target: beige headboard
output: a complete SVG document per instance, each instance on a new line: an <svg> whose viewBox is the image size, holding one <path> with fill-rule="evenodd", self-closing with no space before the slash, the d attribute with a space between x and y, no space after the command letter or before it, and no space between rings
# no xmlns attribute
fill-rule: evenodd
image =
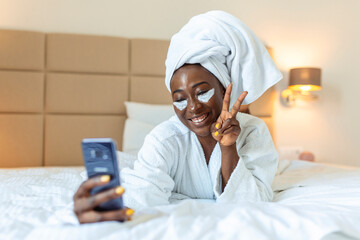
<svg viewBox="0 0 360 240"><path fill-rule="evenodd" d="M0 167L55 166L83 165L80 146L81 139L87 137L110 137L116 140L121 151L123 128L126 116L124 101L132 101L159 104L171 104L171 99L164 84L165 62L169 40L129 39L119 37L48 33L7 30L0 30ZM251 114L261 117L265 120L273 135L272 118L272 91L270 90L250 106Z"/></svg>

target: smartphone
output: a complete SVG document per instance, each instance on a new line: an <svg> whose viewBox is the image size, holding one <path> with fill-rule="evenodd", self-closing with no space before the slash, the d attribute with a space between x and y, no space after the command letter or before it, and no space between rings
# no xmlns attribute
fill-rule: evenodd
<svg viewBox="0 0 360 240"><path fill-rule="evenodd" d="M113 139L109 138L86 138L82 140L82 149L84 162L87 172L88 178L95 177L101 175L110 175L110 180L108 184L101 186L96 187L91 190L91 194L93 195L98 193L115 187L120 186L120 176L118 168L118 164L116 152L116 143ZM116 210L123 208L123 201L122 196L104 203L98 206L95 210L100 211Z"/></svg>

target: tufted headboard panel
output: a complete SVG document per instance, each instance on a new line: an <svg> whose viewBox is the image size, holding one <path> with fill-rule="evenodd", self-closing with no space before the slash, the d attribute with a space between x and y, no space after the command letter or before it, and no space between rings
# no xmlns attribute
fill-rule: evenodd
<svg viewBox="0 0 360 240"><path fill-rule="evenodd" d="M121 151L124 124L126 117L124 101L131 101L158 104L171 104L171 99L164 83L165 61L169 40L143 39L130 39L118 37L70 34L47 33L12 30L0 30L0 167L57 166L83 165L80 146L81 139L87 137L110 137L116 140ZM273 134L272 119L272 91L270 90L250 106L251 114L264 118Z"/></svg>

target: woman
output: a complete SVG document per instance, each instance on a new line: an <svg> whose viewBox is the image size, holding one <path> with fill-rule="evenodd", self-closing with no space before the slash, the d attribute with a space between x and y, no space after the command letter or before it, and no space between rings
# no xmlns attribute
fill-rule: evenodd
<svg viewBox="0 0 360 240"><path fill-rule="evenodd" d="M242 103L249 104L260 96L270 87L280 80L282 76L275 66L263 45L251 31L237 19L229 14L219 11L213 11L192 18L171 40L166 63L166 77L165 82L171 94L176 115L158 126L147 136L133 169L126 168L121 171L122 185L91 197L90 190L109 181L109 176L104 176L87 180L79 188L74 197L74 210L81 223L114 220L130 220L134 210L126 208L118 211L98 212L93 209L100 204L114 198L123 196L125 205L134 208L167 204L185 199L211 199L217 202L268 201L272 199L271 184L276 171L278 159L271 137L263 121L250 115L238 113ZM125 187L128 191L124 195Z"/></svg>

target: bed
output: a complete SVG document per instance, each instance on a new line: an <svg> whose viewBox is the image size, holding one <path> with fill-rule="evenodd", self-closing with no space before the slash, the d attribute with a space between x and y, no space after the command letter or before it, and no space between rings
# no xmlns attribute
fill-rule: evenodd
<svg viewBox="0 0 360 240"><path fill-rule="evenodd" d="M83 167L52 167L17 169L0 169L0 203L0 239L360 239L360 229L358 225L360 221L360 170L356 168L346 168L342 167L296 160L290 161L283 160L282 166L274 180L273 187L275 194L274 201L269 203L253 203L245 202L239 205L218 205L210 201L188 200L175 205L161 206L155 208L143 209L135 213L133 220L126 223L110 222L79 225L73 213L72 197L79 184L85 179L86 175ZM118 152L122 167L131 165L134 155Z"/></svg>
<svg viewBox="0 0 360 240"><path fill-rule="evenodd" d="M111 222L79 225L73 213L72 197L78 186L86 177L82 163L80 140L86 137L111 137L118 142L120 168L132 166L144 135L155 125L173 114L170 105L171 101L164 85L164 61L169 41L152 39L129 39L120 37L54 33L45 33L2 29L0 33L0 209L0 239L116 239L236 239L360 239L360 185L360 169L326 164L287 159L281 160L273 185L275 196L272 203L244 203L240 205L217 205L211 201L187 200L175 205L162 206L137 211L132 221L125 223ZM249 106L245 106L240 110L264 119L274 139L276 131L273 125L272 107L274 92L271 88L258 100Z"/></svg>

